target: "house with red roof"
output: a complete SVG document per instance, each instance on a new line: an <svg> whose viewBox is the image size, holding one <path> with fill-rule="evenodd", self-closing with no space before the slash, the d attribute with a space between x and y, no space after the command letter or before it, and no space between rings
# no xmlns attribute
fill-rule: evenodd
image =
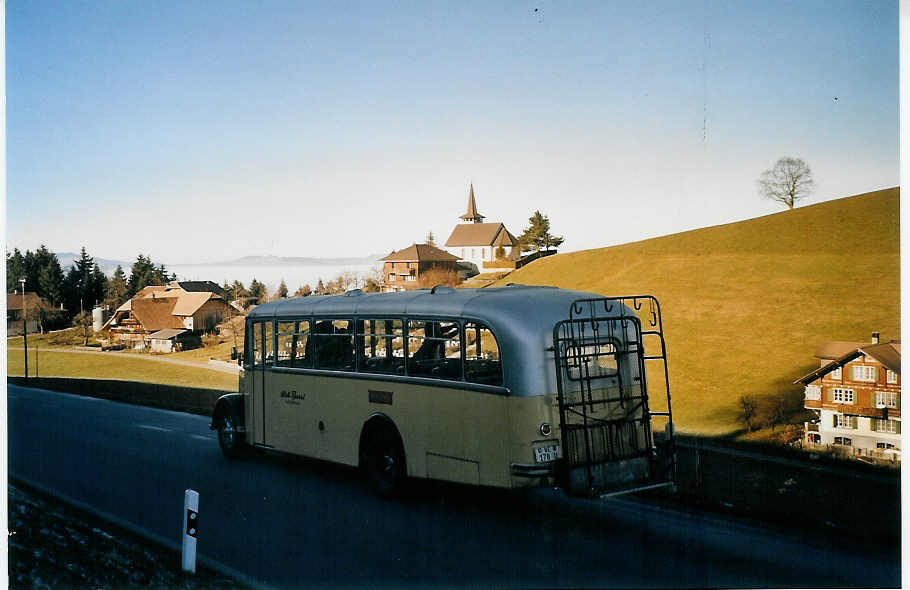
<svg viewBox="0 0 910 590"><path fill-rule="evenodd" d="M458 261L457 257L428 244L414 244L401 250L392 252L380 260L384 262L382 292L392 292L410 290L426 286L421 279L429 277L431 272L437 273L439 277L449 274L457 276L456 265Z"/></svg>

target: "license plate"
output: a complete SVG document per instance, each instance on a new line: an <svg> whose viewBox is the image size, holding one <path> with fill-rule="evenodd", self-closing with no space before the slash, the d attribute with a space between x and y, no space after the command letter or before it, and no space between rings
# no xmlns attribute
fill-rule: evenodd
<svg viewBox="0 0 910 590"><path fill-rule="evenodd" d="M560 449L559 445L551 445L534 449L535 455L535 461L538 463L545 463L557 460L560 456Z"/></svg>

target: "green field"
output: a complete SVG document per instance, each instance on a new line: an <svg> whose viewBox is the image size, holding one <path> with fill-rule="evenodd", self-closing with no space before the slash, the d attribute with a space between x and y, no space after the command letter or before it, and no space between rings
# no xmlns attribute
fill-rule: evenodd
<svg viewBox="0 0 910 590"><path fill-rule="evenodd" d="M39 351L38 356L38 371L40 376L45 377L57 376L62 377L112 379L236 391L238 386L238 376L208 369L161 362L137 356L118 354L89 354L63 351L55 352ZM22 350L8 349L7 371L9 376L24 376L24 359ZM29 376L35 376L35 352L31 345L30 336L29 367Z"/></svg>
<svg viewBox="0 0 910 590"><path fill-rule="evenodd" d="M869 341L872 331L880 331L883 340L900 339L899 189L894 188L818 204L759 218L617 246L558 255L536 261L501 281L525 284L550 285L610 295L651 293L661 301L667 343L674 416L679 430L715 435L736 433L744 427L738 420L737 402L742 395L756 396L766 412L775 397L785 401L791 421L800 421L802 391L791 383L818 365L812 354L819 343L828 340ZM768 435L766 427L757 436Z"/></svg>

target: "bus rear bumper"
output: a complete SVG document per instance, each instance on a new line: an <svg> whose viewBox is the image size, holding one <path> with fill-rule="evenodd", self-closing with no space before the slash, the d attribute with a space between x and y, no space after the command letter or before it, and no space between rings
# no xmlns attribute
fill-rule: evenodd
<svg viewBox="0 0 910 590"><path fill-rule="evenodd" d="M511 474L516 477L531 478L535 478L548 477L554 475L554 468L553 464L529 464L511 463Z"/></svg>

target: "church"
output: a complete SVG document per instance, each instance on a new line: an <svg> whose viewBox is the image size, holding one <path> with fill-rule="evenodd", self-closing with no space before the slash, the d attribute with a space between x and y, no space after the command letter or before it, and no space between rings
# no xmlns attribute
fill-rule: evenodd
<svg viewBox="0 0 910 590"><path fill-rule="evenodd" d="M501 266L514 268L514 264L497 265L496 260L504 260L512 263L520 258L520 249L518 239L506 229L502 222L484 222L485 217L478 212L472 183L470 187L466 214L460 216L462 223L457 224L445 244L446 251L458 258L460 262L473 264L479 273L485 270L499 270Z"/></svg>

